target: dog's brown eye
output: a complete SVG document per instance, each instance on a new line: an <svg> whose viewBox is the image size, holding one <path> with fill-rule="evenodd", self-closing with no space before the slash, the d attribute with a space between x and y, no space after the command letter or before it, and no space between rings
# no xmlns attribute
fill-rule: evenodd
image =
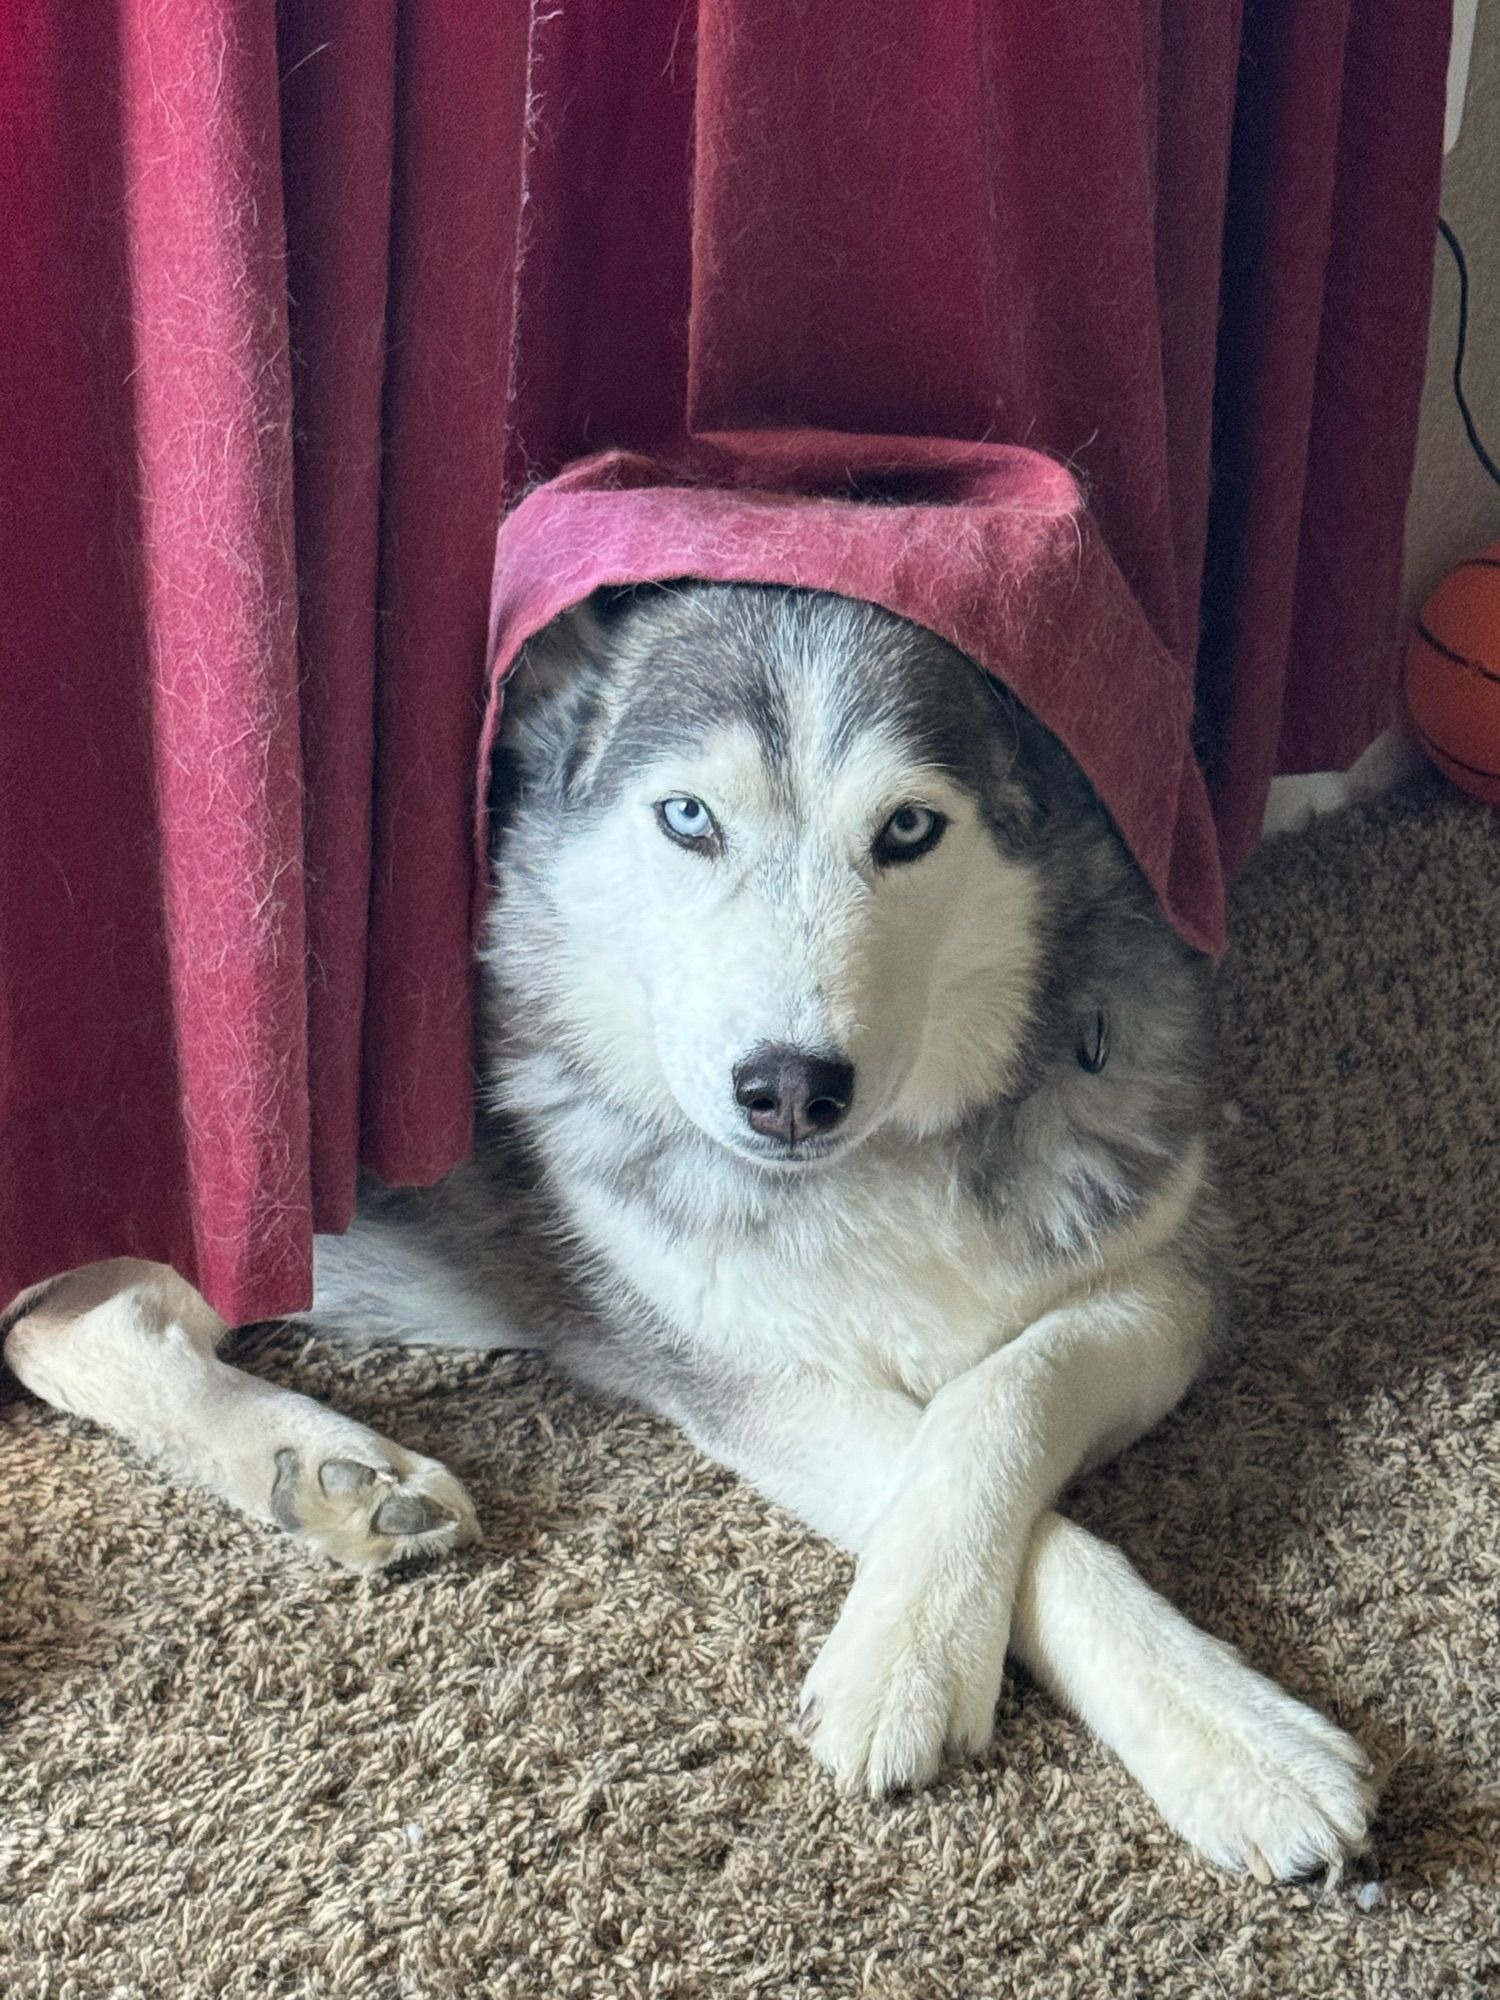
<svg viewBox="0 0 1500 2000"><path fill-rule="evenodd" d="M874 844L873 854L877 863L886 864L910 862L931 851L941 837L948 822L940 814L923 806L913 804L897 809L886 822Z"/></svg>

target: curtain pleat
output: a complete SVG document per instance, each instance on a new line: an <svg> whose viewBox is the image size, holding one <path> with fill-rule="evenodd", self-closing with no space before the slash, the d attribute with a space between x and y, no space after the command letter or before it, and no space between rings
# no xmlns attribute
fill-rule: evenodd
<svg viewBox="0 0 1500 2000"><path fill-rule="evenodd" d="M1427 2L1103 0L1085 22L1013 0L893 8L881 0L505 0L463 10L326 0L32 0L0 11L0 178L6 239L0 318L0 1294L93 1257L124 1252L173 1262L232 1321L305 1304L312 1230L346 1224L361 1163L394 1182L436 1179L471 1143L473 808L494 535L506 504L580 455L617 447L673 462L727 436L749 466L772 431L1022 444L1065 461L1081 482L1103 543L1187 690L1227 868L1248 849L1272 772L1348 762L1386 723L1394 697L1402 515L1413 460L1440 157L1447 20ZM1145 798L1139 767L1116 795Z"/></svg>

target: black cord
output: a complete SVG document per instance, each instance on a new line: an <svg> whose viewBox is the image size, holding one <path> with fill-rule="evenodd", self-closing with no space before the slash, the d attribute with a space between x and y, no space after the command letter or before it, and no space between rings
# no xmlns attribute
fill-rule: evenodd
<svg viewBox="0 0 1500 2000"><path fill-rule="evenodd" d="M1444 219L1439 216L1438 227L1454 258L1459 278L1459 310L1456 349L1453 370L1453 387L1460 414L1471 446L1480 463L1491 478L1500 484L1500 469L1483 444L1470 410L1463 387L1462 372L1466 349L1469 294L1469 281L1466 260L1458 237Z"/></svg>

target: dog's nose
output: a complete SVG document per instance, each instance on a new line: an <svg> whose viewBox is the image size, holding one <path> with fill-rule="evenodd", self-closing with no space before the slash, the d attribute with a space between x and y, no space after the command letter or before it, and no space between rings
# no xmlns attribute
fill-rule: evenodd
<svg viewBox="0 0 1500 2000"><path fill-rule="evenodd" d="M809 1054L784 1045L768 1044L756 1050L733 1070L735 1100L745 1109L752 1130L791 1145L833 1131L844 1119L853 1097L855 1073L851 1063Z"/></svg>

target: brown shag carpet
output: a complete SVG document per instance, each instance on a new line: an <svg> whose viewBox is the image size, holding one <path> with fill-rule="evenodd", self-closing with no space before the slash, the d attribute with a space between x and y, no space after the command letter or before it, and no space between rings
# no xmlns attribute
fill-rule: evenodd
<svg viewBox="0 0 1500 2000"><path fill-rule="evenodd" d="M593 1409L525 1363L381 1354L357 1364L284 1335L240 1343L249 1366L331 1400L455 1467L479 1501L488 1541L443 1569L364 1582L315 1567L273 1534L175 1490L98 1433L6 1393L0 1423L0 1991L19 2000L198 2000L198 1996L874 1996L969 2000L991 1995L1477 2000L1500 1971L1495 1779L1500 1768L1500 1606L1496 1336L1500 1297L1500 819L1424 781L1389 801L1268 846L1239 886L1222 1009L1230 1112L1222 1132L1243 1222L1245 1359L1070 1503L1194 1615L1359 1733L1388 1775L1374 1855L1340 1887L1265 1888L1216 1875L1178 1844L1109 1756L1031 1686L1008 1688L993 1752L926 1795L877 1808L838 1799L784 1727L802 1674L846 1583L846 1563L643 1417Z"/></svg>

